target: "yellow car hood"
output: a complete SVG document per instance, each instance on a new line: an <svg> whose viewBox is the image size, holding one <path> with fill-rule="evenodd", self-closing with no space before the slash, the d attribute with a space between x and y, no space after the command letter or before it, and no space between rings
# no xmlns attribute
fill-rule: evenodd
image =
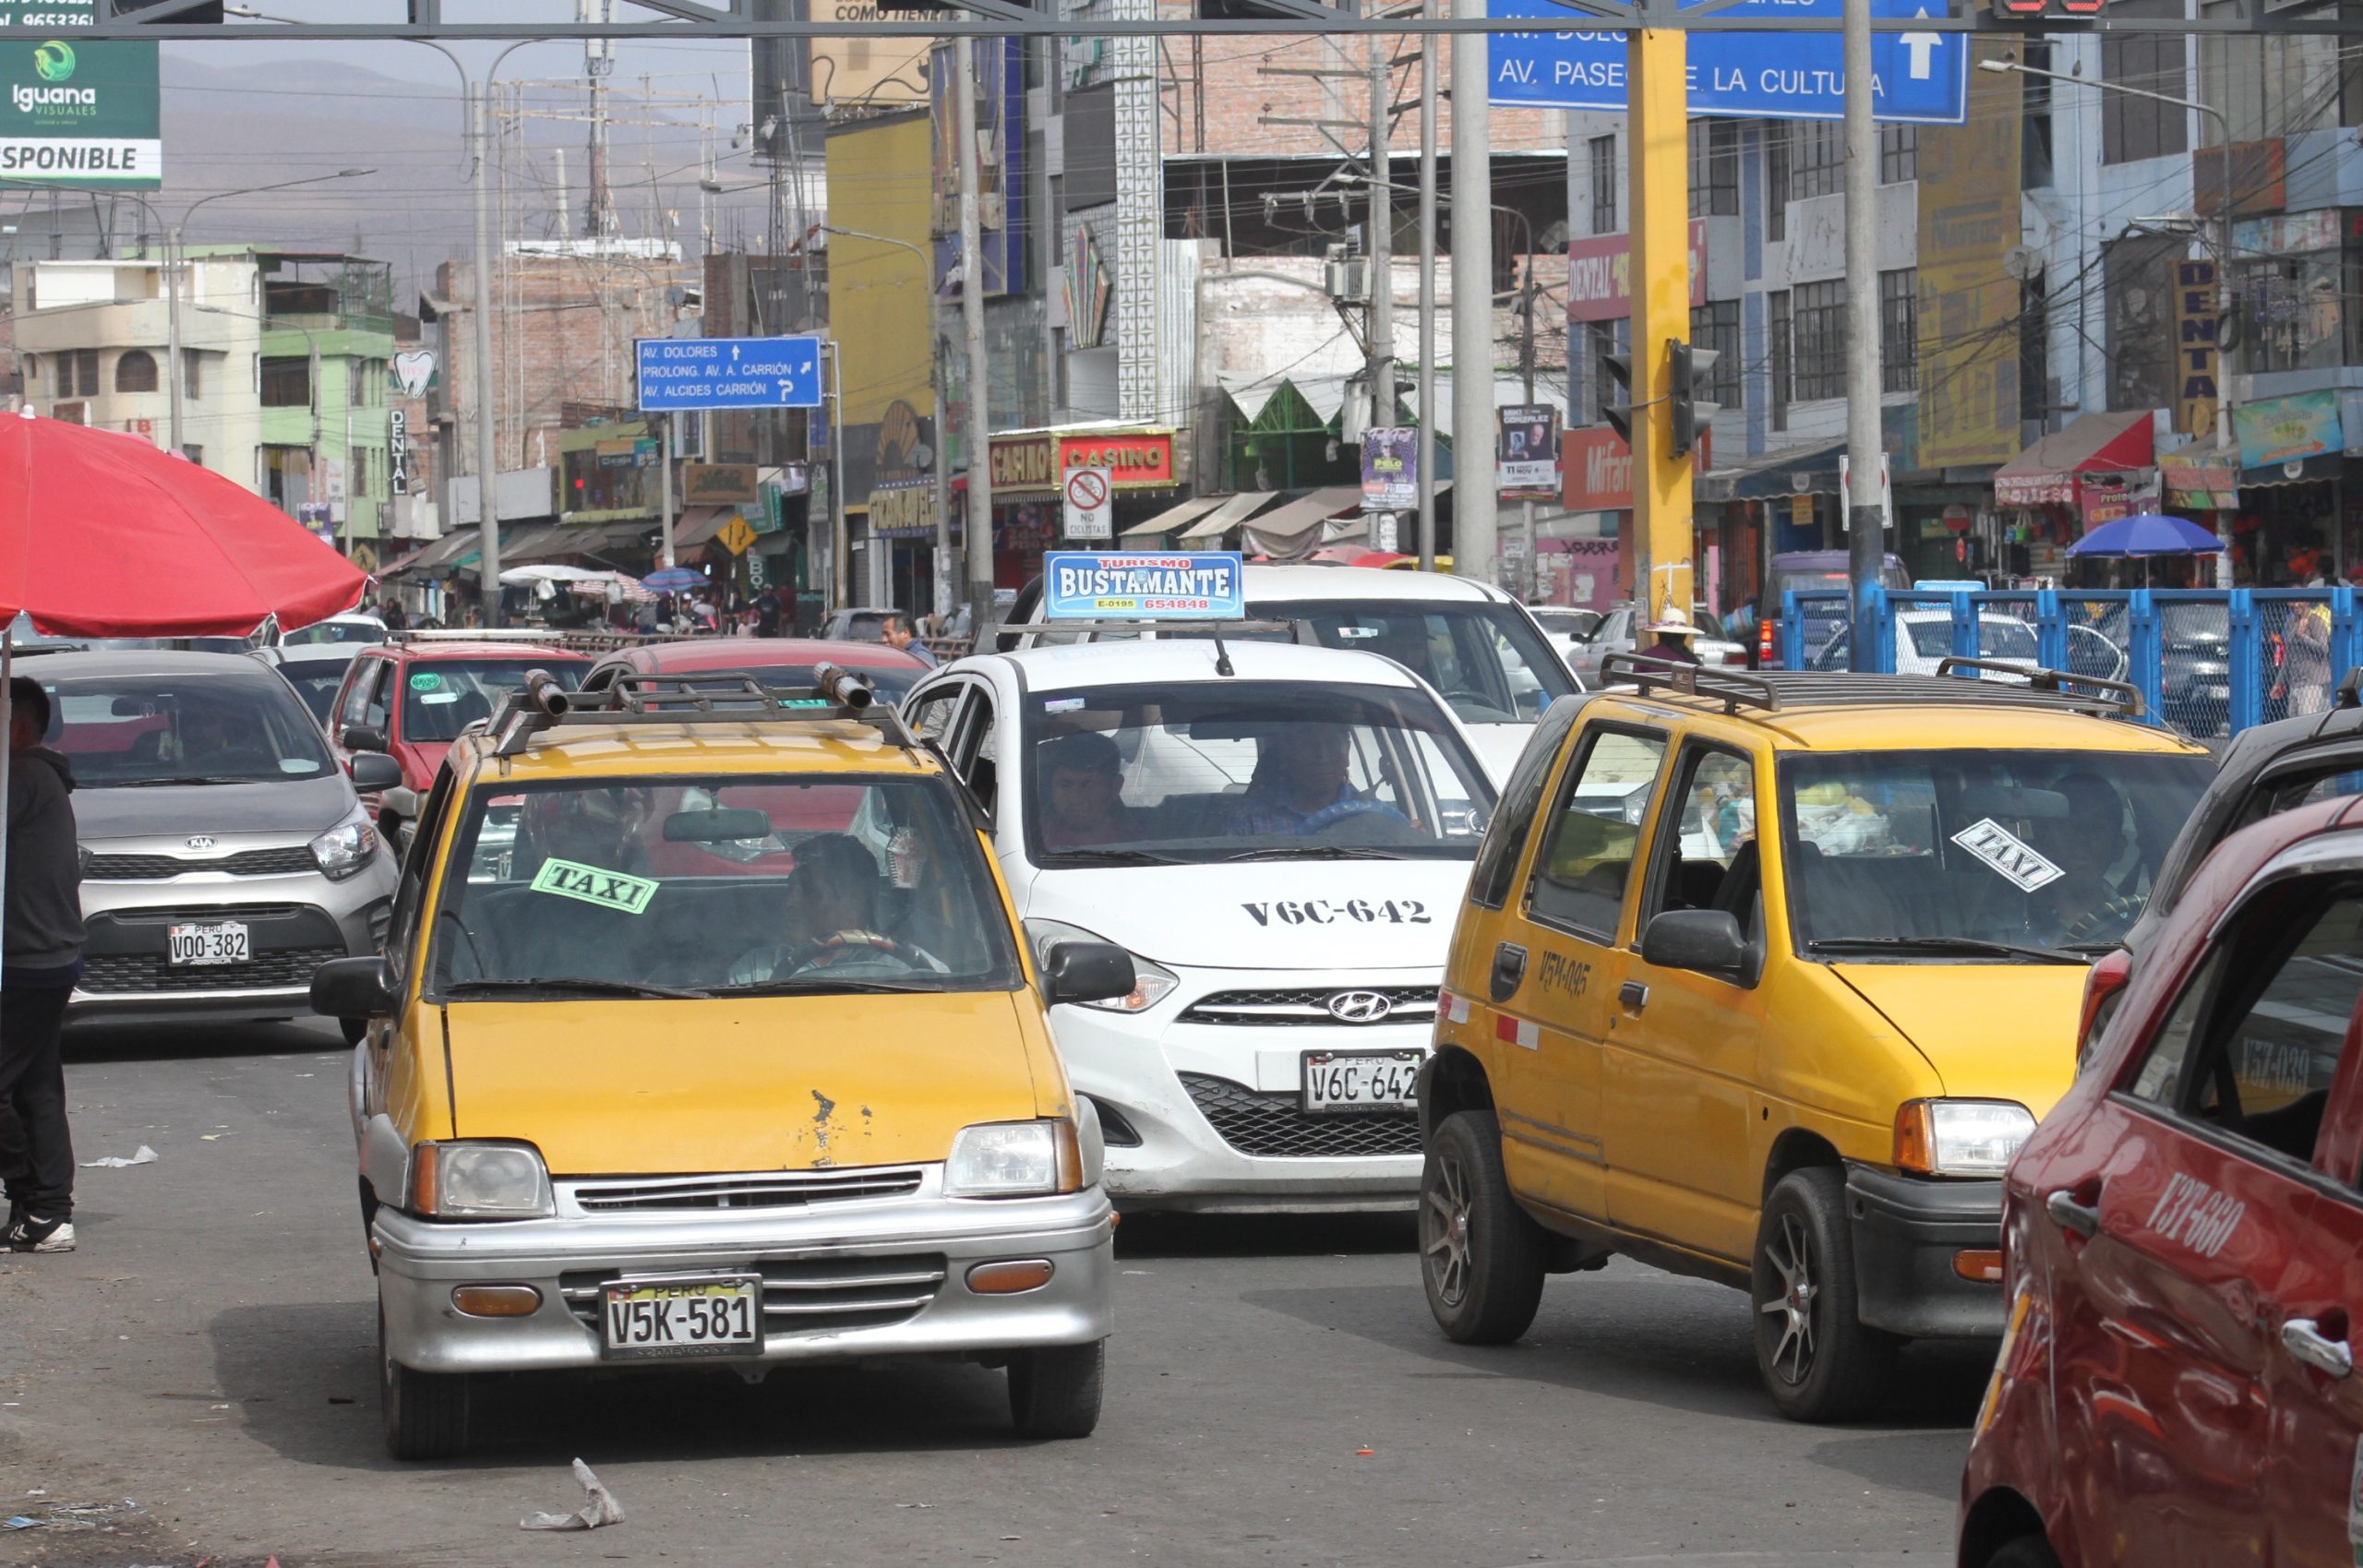
<svg viewBox="0 0 2363 1568"><path fill-rule="evenodd" d="M2064 964L1831 964L1832 970L1885 1017L1934 1067L1947 1096L2016 1100L2040 1119L2067 1090L2074 1075L2075 1035L2087 967Z"/></svg>
<svg viewBox="0 0 2363 1568"><path fill-rule="evenodd" d="M1028 992L957 994L817 996L680 1000L552 1000L451 1003L444 1016L457 1136L523 1140L538 1146L554 1175L648 1175L808 1169L943 1161L956 1130L974 1122L1034 1119L1038 1090L1017 1009L1033 1001Z"/></svg>

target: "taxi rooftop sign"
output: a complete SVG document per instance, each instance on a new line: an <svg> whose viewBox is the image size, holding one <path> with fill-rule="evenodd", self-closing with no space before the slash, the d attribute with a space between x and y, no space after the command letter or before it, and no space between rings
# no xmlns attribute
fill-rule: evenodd
<svg viewBox="0 0 2363 1568"><path fill-rule="evenodd" d="M1143 619L1230 620L1244 618L1243 560L1240 552L1095 553L1047 552L1044 560L1044 615L1049 620L1114 616Z"/></svg>

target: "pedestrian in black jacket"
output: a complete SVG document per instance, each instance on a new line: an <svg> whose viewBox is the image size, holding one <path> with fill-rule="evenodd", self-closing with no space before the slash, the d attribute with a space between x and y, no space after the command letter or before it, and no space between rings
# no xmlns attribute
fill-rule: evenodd
<svg viewBox="0 0 2363 1568"><path fill-rule="evenodd" d="M77 1247L72 1215L74 1171L60 1046L61 1026L71 990L81 975L84 929L79 903L79 856L70 767L66 757L42 745L52 714L49 697L33 678L11 679L10 766L6 799L6 863L0 932L0 1180L10 1205L0 1246L18 1252L68 1252Z"/></svg>

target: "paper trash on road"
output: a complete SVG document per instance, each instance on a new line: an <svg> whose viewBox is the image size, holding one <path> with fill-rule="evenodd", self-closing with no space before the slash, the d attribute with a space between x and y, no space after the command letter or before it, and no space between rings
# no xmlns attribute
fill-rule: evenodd
<svg viewBox="0 0 2363 1568"><path fill-rule="evenodd" d="M124 1168L155 1162L159 1157L155 1149L143 1143L139 1145L135 1155L129 1157L109 1156L88 1162L81 1162L81 1168Z"/></svg>
<svg viewBox="0 0 2363 1568"><path fill-rule="evenodd" d="M620 1504L584 1462L579 1457L572 1462L572 1472L586 1492L587 1503L577 1513L566 1514L538 1514L521 1520L521 1528L543 1530L586 1530L623 1522L626 1516Z"/></svg>

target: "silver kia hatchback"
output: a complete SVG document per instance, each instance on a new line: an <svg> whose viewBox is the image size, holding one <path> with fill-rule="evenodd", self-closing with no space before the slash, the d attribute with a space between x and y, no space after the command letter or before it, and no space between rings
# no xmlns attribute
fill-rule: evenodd
<svg viewBox="0 0 2363 1568"><path fill-rule="evenodd" d="M276 673L242 655L161 651L58 652L20 659L17 671L35 677L52 699L46 745L65 754L73 768L86 926L85 973L69 1011L69 1019L270 1019L306 1014L312 972L326 960L373 953L379 947L398 875L392 856L359 806L355 790L399 782L392 758L358 755L352 778L340 769L305 704Z"/></svg>

